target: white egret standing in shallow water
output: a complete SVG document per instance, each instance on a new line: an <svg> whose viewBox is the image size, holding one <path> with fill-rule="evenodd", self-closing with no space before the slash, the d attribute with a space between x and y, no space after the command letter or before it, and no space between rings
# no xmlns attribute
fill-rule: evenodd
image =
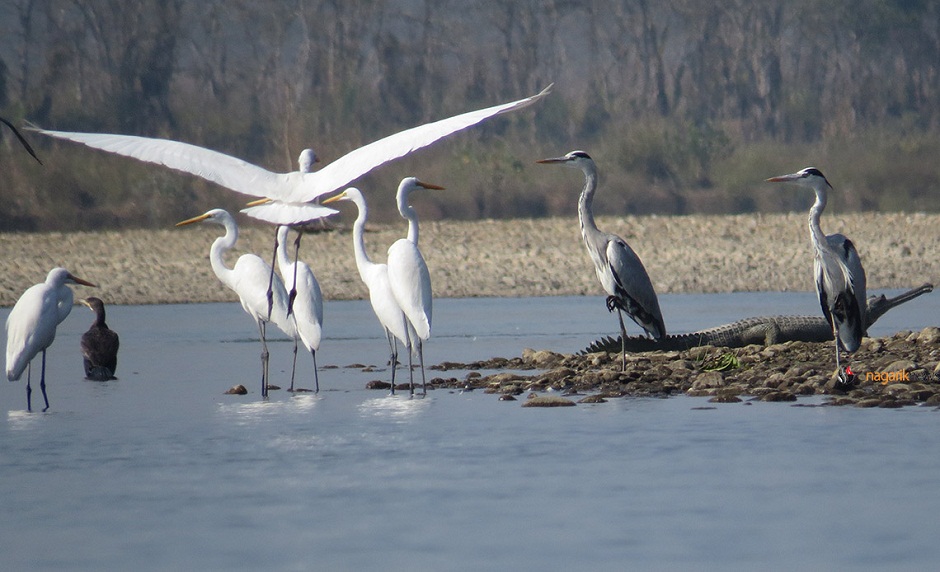
<svg viewBox="0 0 940 572"><path fill-rule="evenodd" d="M429 271L418 245L419 234L417 213L408 201L411 192L419 188L443 190L443 187L425 183L413 177L402 179L397 192L397 201L400 214L409 222L407 237L396 241L389 249L387 262L389 280L395 299L407 318L407 330L406 345L409 350L410 391L413 396L414 389L412 355L418 356L421 369L423 394L427 394L423 356L423 344L430 336L432 313L432 291Z"/></svg>
<svg viewBox="0 0 940 572"><path fill-rule="evenodd" d="M609 312L617 309L622 341L622 369L625 369L625 347L626 333L621 312L625 313L655 339L662 339L666 332L656 293L646 270L640 259L624 239L616 235L600 231L595 222L593 214L593 200L597 184L597 172L595 163L586 152L578 150L561 157L538 160L543 164L559 164L581 169L585 177L585 185L580 195L578 210L582 238L594 265L597 277L608 294L607 305Z"/></svg>
<svg viewBox="0 0 940 572"><path fill-rule="evenodd" d="M395 392L395 378L398 354L397 340L408 347L407 340L406 317L396 301L389 281L387 264L373 263L365 250L364 230L368 215L367 205L360 190L350 187L340 194L324 201L324 205L336 201L352 201L357 207L358 213L353 230L353 242L356 265L363 283L367 286L373 311L385 331L390 349L391 383L391 393Z"/></svg>
<svg viewBox="0 0 940 572"><path fill-rule="evenodd" d="M95 321L87 331L81 337L80 346L83 357L83 364L86 378L95 381L107 381L115 378L119 340L118 334L109 328L106 322L106 313L103 301L96 297L89 297L78 301L95 312Z"/></svg>
<svg viewBox="0 0 940 572"><path fill-rule="evenodd" d="M287 306L292 308L291 317L296 327L294 341L293 360L290 391L294 392L294 382L296 366L298 339L312 356L314 367L315 391L319 391L316 353L321 343L323 315L323 306L321 290L317 279L307 264L300 260L290 261L287 251L288 226L278 226L276 255L278 268L286 287L290 287ZM296 241L300 240L299 232Z"/></svg>
<svg viewBox="0 0 940 572"><path fill-rule="evenodd" d="M199 216L179 222L176 226L181 226L202 222L217 224L225 227L225 235L216 239L211 246L209 258L213 271L221 282L239 296L243 309L254 319L258 326L262 347L262 396L268 396L268 369L269 354L266 341L266 324L272 320L288 337L295 338L295 324L287 315L287 293L281 280L275 274L273 282L270 278L272 269L265 261L258 256L250 253L241 255L232 269L225 265L223 258L224 253L233 248L238 238L238 227L233 217L224 209L213 209ZM269 286L272 297L272 305L269 318Z"/></svg>
<svg viewBox="0 0 940 572"><path fill-rule="evenodd" d="M866 275L857 251L852 241L841 234L824 235L820 225L820 218L827 204L828 190L833 187L817 168L807 167L795 173L769 178L766 182L788 182L813 189L817 197L810 210L809 229L814 248L814 272L817 291L823 313L832 328L836 348L836 365L838 374L843 381L847 380L840 364L840 346L850 353L857 350L866 332L867 299L866 294Z"/></svg>
<svg viewBox="0 0 940 572"><path fill-rule="evenodd" d="M17 381L27 367L27 410L31 412L31 361L38 353L42 352L42 365L40 385L45 404L44 412L49 408L45 385L46 350L54 342L57 326L70 314L73 303L73 294L67 284L78 284L92 287L96 285L70 274L66 269L57 267L49 272L45 281L30 287L21 296L15 304L7 318L6 374L9 381Z"/></svg>

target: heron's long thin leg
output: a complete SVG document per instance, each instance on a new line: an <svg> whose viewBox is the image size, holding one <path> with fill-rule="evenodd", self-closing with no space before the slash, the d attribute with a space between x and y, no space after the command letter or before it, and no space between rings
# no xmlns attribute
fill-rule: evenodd
<svg viewBox="0 0 940 572"><path fill-rule="evenodd" d="M621 336L622 348L621 357L622 371L626 371L625 348L625 344L626 334L624 322L622 318L622 312L618 307L617 313L621 332Z"/></svg>
<svg viewBox="0 0 940 572"><path fill-rule="evenodd" d="M386 332L390 347L391 382L391 394L394 395L395 391L395 377L396 375L398 351L397 346L397 340L387 328Z"/></svg>
<svg viewBox="0 0 940 572"><path fill-rule="evenodd" d="M294 385L296 366L297 357L298 343L297 339L294 340L293 355L292 369L291 378L291 382L289 391L294 393Z"/></svg>
<svg viewBox="0 0 940 572"><path fill-rule="evenodd" d="M425 376L425 372L423 358L423 342L419 337L416 341L419 360L421 370L422 382L422 386L423 396L427 396L427 390Z"/></svg>
<svg viewBox="0 0 940 572"><path fill-rule="evenodd" d="M262 346L261 360L262 362L262 397L267 397L268 393L268 367L269 355L266 343L265 329L265 321L262 320L258 320L259 329Z"/></svg>
<svg viewBox="0 0 940 572"><path fill-rule="evenodd" d="M31 413L31 395L32 391L31 386L31 360L27 367L27 382L26 386L27 398L27 411Z"/></svg>
<svg viewBox="0 0 940 572"><path fill-rule="evenodd" d="M413 397L414 393L413 364L413 344L410 325L406 329L406 349L408 353L409 368L409 378L410 396Z"/></svg>
<svg viewBox="0 0 940 572"><path fill-rule="evenodd" d="M289 293L287 309L287 316L291 316L293 310L293 306L297 293L296 287L297 279L297 271L298 269L297 264L299 257L299 248L302 234L298 231L295 241L295 249L294 266L293 281L291 289Z"/></svg>
<svg viewBox="0 0 940 572"><path fill-rule="evenodd" d="M42 350L42 365L41 380L40 385L45 404L44 412L48 410L49 404L46 392L45 378L46 362L46 350Z"/></svg>
<svg viewBox="0 0 940 572"><path fill-rule="evenodd" d="M311 349L311 352L313 360L314 366L315 388L315 393L319 393L318 372L316 357L316 350Z"/></svg>
<svg viewBox="0 0 940 572"><path fill-rule="evenodd" d="M268 287L266 295L267 296L268 308L266 320L270 321L273 309L273 283L275 272L275 267L277 259L277 253L278 245L277 232L275 232L274 248L272 257L271 268Z"/></svg>

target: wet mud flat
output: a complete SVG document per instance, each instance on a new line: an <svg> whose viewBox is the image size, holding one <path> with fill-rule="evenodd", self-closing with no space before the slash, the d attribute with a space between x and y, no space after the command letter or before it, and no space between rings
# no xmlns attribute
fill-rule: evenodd
<svg viewBox="0 0 940 572"><path fill-rule="evenodd" d="M655 351L626 354L626 369L622 370L620 353L561 354L545 350L525 350L522 356L469 363L444 362L430 368L439 371L470 370L461 377L439 377L429 380L429 387L481 391L499 396L503 400L525 400L525 406L568 406L628 397L665 397L679 395L702 397L704 403L731 403L755 401L795 402L800 396L825 395L824 405L893 408L911 406L930 406L940 411L940 328L930 326L918 332L904 331L883 338L866 338L857 352L843 355L843 364L852 372L846 384L836 375L833 343L788 342L766 346L752 345L734 349L703 346L681 351Z"/></svg>

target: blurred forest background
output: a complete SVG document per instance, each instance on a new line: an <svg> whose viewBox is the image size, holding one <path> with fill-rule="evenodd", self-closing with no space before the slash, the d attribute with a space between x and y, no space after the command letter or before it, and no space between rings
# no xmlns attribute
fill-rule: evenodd
<svg viewBox="0 0 940 572"><path fill-rule="evenodd" d="M414 198L421 217L466 219L574 215L582 174L534 164L534 160L583 148L597 160L602 178L596 208L599 214L776 212L807 209L812 199L799 189L763 184L763 179L815 164L837 188L830 201L834 210L939 211L940 199L940 1L923 0L674 0L465 2L461 0L283 0L0 0L0 114L20 126L25 119L45 128L165 137L212 148L278 171L294 170L298 153L309 145L326 163L367 142L420 123L528 96L555 81L554 94L530 109L496 119L383 168L357 182L368 198L376 221L395 218L394 190L402 176L415 175L449 189ZM27 133L46 165L39 166L24 153L7 129L0 133L0 230L58 230L166 226L214 207L240 208L247 198L167 169Z"/></svg>

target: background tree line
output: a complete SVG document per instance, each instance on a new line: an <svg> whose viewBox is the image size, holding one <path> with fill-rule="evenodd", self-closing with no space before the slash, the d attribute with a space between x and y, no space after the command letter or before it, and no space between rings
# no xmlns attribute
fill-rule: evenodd
<svg viewBox="0 0 940 572"><path fill-rule="evenodd" d="M423 216L461 218L572 215L582 181L579 174L548 171L533 160L581 148L593 154L602 173L598 212L666 213L804 210L810 202L804 193L763 186L762 179L813 164L825 172L836 187L835 209L938 210L940 203L940 2L925 0L620 0L527 0L481 3L452 0L290 0L262 2L243 0L0 0L0 115L62 130L114 132L178 139L222 151L278 171L293 170L299 152L309 145L327 162L361 144L425 121L531 95L555 81L554 93L535 108L493 121L379 171L359 182L379 220L394 216L393 191L400 177L413 174L450 189L420 198ZM0 144L0 230L37 230L166 225L216 206L237 209L245 198L157 167L31 136L47 165L34 165L5 133Z"/></svg>

